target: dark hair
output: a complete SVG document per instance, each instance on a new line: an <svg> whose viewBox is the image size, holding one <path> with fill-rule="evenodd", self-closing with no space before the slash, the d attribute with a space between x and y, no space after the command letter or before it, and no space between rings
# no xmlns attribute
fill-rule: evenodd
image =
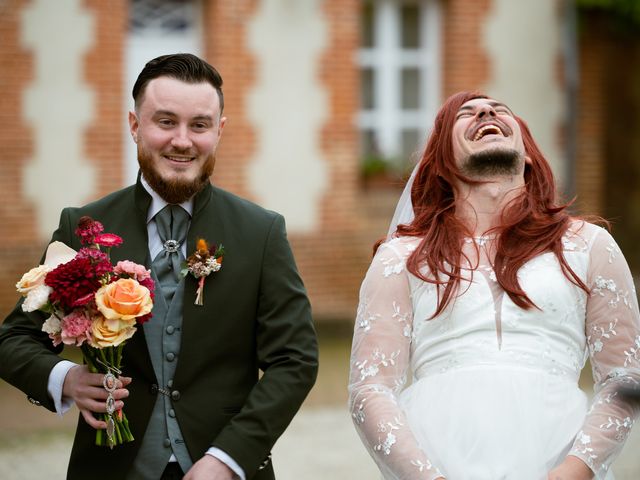
<svg viewBox="0 0 640 480"><path fill-rule="evenodd" d="M407 260L407 270L426 282L438 285L438 303L433 318L442 312L453 297L462 278L461 251L465 236L469 234L465 226L455 215L454 185L456 180L469 181L458 169L455 163L451 138L456 114L462 105L472 99L489 97L476 92L460 92L449 97L439 111L414 181L411 194L415 217L409 224L397 225L397 235L422 237L419 245ZM491 231L499 234L494 269L497 281L515 304L524 309L537 307L521 287L517 274L520 268L531 259L545 252L552 252L558 260L566 278L588 293L589 289L571 268L563 254L562 237L572 219L566 210L567 204L558 203L553 175L548 163L537 146L525 122L520 117L514 116L521 130L525 150L531 161L524 169L525 188L524 193L512 201L502 214L501 224ZM422 271L424 266L428 267L428 272Z"/></svg>
<svg viewBox="0 0 640 480"><path fill-rule="evenodd" d="M132 89L132 94L136 107L142 98L147 85L153 79L164 76L170 77L188 83L201 83L205 82L211 84L215 89L219 97L220 109L221 114L224 107L224 102L222 88L223 81L218 71L207 62L192 54L184 53L179 53L160 56L149 61L141 71Z"/></svg>

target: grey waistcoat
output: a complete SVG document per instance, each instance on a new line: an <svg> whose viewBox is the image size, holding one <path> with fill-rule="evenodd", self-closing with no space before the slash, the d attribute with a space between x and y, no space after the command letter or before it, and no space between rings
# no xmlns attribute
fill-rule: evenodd
<svg viewBox="0 0 640 480"><path fill-rule="evenodd" d="M184 284L183 278L178 285L169 308L161 291L156 291L152 319L143 325L148 348L159 387L166 390L169 396L158 392L156 401L144 437L140 439L142 443L132 469L127 476L127 480L158 480L173 452L185 474L193 464L188 452L173 409L171 395L179 395L171 387L180 351ZM155 274L153 274L154 281L158 282Z"/></svg>

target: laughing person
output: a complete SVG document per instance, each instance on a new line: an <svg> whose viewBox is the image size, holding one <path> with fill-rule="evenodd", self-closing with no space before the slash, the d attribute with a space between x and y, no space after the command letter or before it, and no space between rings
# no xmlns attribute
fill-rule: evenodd
<svg viewBox="0 0 640 480"><path fill-rule="evenodd" d="M113 396L118 410L125 406L135 441L110 449L94 446L95 430L107 427L92 414L106 412L107 393L103 376L61 358L42 328L44 314L23 312L21 301L0 328L0 376L26 393L32 402L63 414L74 402L81 411L68 469L68 479L185 479L190 480L275 479L269 451L298 410L317 375L317 344L308 300L287 240L283 218L211 185L210 181L215 161L215 152L224 128L222 78L212 66L191 54L160 56L145 65L133 89L136 110L129 114L130 131L137 148L141 174L136 184L81 208L66 208L62 213L59 227L52 237L77 250L82 246L72 235L80 217L87 215L101 222L106 230L122 236L125 244L111 253L114 263L125 258L151 269L156 286L153 316L124 347L123 372ZM194 273L181 276L182 263L204 244L201 240L225 247L224 260L204 279ZM206 291L200 304L195 302L202 284ZM214 262L222 258L213 251Z"/></svg>
<svg viewBox="0 0 640 480"><path fill-rule="evenodd" d="M361 289L351 357L350 407L358 433L386 479L517 480L564 480L611 479L610 466L624 445L639 408L619 394L620 387L640 382L640 327L637 300L630 271L619 248L606 230L571 216L557 200L552 172L523 121L502 103L478 94L460 93L449 98L439 111L424 153L400 201L386 241L378 247ZM592 367L596 393L590 405L577 383L588 356Z"/></svg>

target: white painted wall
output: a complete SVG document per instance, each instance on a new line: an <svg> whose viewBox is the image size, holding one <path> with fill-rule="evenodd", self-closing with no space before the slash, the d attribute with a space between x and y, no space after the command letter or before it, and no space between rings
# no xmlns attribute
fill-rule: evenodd
<svg viewBox="0 0 640 480"><path fill-rule="evenodd" d="M534 138L550 163L560 186L563 182L565 173L563 166L566 160L561 146L559 133L564 119L565 107L563 92L560 85L558 68L561 51L561 25L556 0L493 0L484 28L484 43L490 62L490 78L485 89L489 95L507 104L528 123Z"/></svg>
<svg viewBox="0 0 640 480"><path fill-rule="evenodd" d="M321 130L327 118L328 96L319 79L320 56L328 42L328 29L320 0L265 0L260 2L255 16L248 25L248 45L255 57L257 72L255 86L248 96L248 117L257 134L256 151L249 165L248 174L249 185L259 204L284 214L289 232L310 232L318 225L321 199L327 185L327 166L320 147Z"/></svg>
<svg viewBox="0 0 640 480"><path fill-rule="evenodd" d="M93 43L93 18L83 9L81 0L34 0L24 11L21 21L22 43L33 55L35 79L23 93L23 113L26 124L30 126L34 143L33 157L28 159L24 171L25 195L34 203L39 233L42 238L48 238L58 224L60 210L66 206L84 204L95 188L95 171L83 149L83 136L94 115L93 93L83 80L83 56Z"/></svg>

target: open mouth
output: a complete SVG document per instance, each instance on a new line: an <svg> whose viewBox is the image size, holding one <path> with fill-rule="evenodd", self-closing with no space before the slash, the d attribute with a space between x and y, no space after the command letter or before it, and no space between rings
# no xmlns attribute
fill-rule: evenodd
<svg viewBox="0 0 640 480"><path fill-rule="evenodd" d="M499 125L492 123L488 123L490 124L485 124L479 127L475 132L472 138L473 141L477 141L488 135L496 135L507 136L503 130Z"/></svg>

